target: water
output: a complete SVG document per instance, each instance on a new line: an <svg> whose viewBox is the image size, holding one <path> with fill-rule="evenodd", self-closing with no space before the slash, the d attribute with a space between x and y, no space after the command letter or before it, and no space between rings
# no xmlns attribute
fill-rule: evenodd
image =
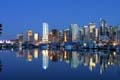
<svg viewBox="0 0 120 80"><path fill-rule="evenodd" d="M83 51L73 51L55 50L42 50L34 49L32 50L21 50L17 51L1 50L0 53L0 80L114 80L120 80L120 53L114 52L96 51L87 51L81 50Z"/></svg>

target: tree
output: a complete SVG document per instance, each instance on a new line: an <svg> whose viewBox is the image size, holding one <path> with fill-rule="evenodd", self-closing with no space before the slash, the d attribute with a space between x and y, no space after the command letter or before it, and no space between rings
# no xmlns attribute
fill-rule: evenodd
<svg viewBox="0 0 120 80"><path fill-rule="evenodd" d="M0 37L2 33L2 24L0 24Z"/></svg>

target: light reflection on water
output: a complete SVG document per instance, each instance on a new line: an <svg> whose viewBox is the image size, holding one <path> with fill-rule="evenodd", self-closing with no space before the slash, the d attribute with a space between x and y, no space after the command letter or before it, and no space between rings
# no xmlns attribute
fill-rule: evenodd
<svg viewBox="0 0 120 80"><path fill-rule="evenodd" d="M62 64L58 66L55 67L61 67L59 66L66 67L66 65L69 65L69 70L73 70L82 67L80 66L85 67L87 67L91 72L96 70L97 72L98 69L98 73L101 75L105 73L104 72L108 71L106 70L110 68L110 67L114 67L110 70L112 71L113 70L117 67L118 73L120 70L120 53L114 52L97 51L72 51L56 50L41 50L43 51L36 49L31 49L33 50L26 49L28 50L24 50L14 51L15 55L14 57L17 59L17 58L24 59L24 58L27 59L23 61L28 62L24 64L28 64L30 63L34 60L36 60L40 58L41 58L42 65L41 65L43 70L49 70L49 67L52 66L51 62L57 63L56 65L60 63L64 63L66 64ZM1 73L5 73L1 70L6 68L4 68L4 65L5 64L2 64L2 62L5 58L0 57L0 65L2 65L3 65L3 66L0 66L0 69ZM2 54L5 53L12 53L14 52L8 51L0 51L1 54L0 55L8 55L6 54ZM69 73L72 75L74 75L74 73ZM79 72L77 72L79 75L80 70ZM10 55L8 56L10 59ZM86 73L85 73L85 74L90 75ZM48 75L47 72L46 75ZM110 74L108 73L107 73L108 75ZM82 73L84 74L84 72ZM11 54L12 55L14 54ZM97 67L97 70L96 69Z"/></svg>

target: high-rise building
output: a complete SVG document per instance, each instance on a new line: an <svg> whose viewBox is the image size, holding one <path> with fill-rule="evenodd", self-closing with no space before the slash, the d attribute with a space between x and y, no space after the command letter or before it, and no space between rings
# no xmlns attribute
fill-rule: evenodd
<svg viewBox="0 0 120 80"><path fill-rule="evenodd" d="M52 36L53 40L51 41L55 42L58 42L59 38L59 33L57 29L53 29L52 32Z"/></svg>
<svg viewBox="0 0 120 80"><path fill-rule="evenodd" d="M99 37L100 41L104 42L108 42L109 40L108 33L107 35L108 29L108 27L105 20L101 18L100 19L100 39Z"/></svg>
<svg viewBox="0 0 120 80"><path fill-rule="evenodd" d="M63 31L59 31L59 41L61 44L64 40L64 32Z"/></svg>
<svg viewBox="0 0 120 80"><path fill-rule="evenodd" d="M117 35L116 33L117 39L117 41L120 45L120 25L118 25L117 28Z"/></svg>
<svg viewBox="0 0 120 80"><path fill-rule="evenodd" d="M37 42L39 41L39 34L38 33L34 33L34 41Z"/></svg>
<svg viewBox="0 0 120 80"><path fill-rule="evenodd" d="M89 29L89 27L88 26L84 26L83 30L84 32L84 41L87 42L90 40Z"/></svg>
<svg viewBox="0 0 120 80"><path fill-rule="evenodd" d="M85 36L84 35L84 28L82 27L80 27L79 34L80 41L83 41Z"/></svg>
<svg viewBox="0 0 120 80"><path fill-rule="evenodd" d="M48 28L48 23L43 23L43 34L42 41L43 43L47 43L48 41L48 37L49 33Z"/></svg>
<svg viewBox="0 0 120 80"><path fill-rule="evenodd" d="M67 42L67 32L64 32L64 42Z"/></svg>
<svg viewBox="0 0 120 80"><path fill-rule="evenodd" d="M52 32L50 32L48 36L48 41L52 42Z"/></svg>
<svg viewBox="0 0 120 80"><path fill-rule="evenodd" d="M24 38L23 33L18 35L18 39L19 43L23 43L24 42Z"/></svg>
<svg viewBox="0 0 120 80"><path fill-rule="evenodd" d="M79 26L76 24L71 24L70 31L71 29L71 38L73 42L75 42L79 40Z"/></svg>
<svg viewBox="0 0 120 80"><path fill-rule="evenodd" d="M96 24L94 23L89 23L88 28L89 26L89 32L88 32L90 36L90 40L95 40L95 30Z"/></svg>
<svg viewBox="0 0 120 80"><path fill-rule="evenodd" d="M105 33L106 29L106 21L104 19L100 18L100 35L102 36L106 34L106 31Z"/></svg>
<svg viewBox="0 0 120 80"><path fill-rule="evenodd" d="M28 30L27 33L27 41L33 41L33 35L32 30Z"/></svg>
<svg viewBox="0 0 120 80"><path fill-rule="evenodd" d="M65 29L64 32L64 42L72 41L71 40L71 38L70 35L71 37L70 33L70 29Z"/></svg>
<svg viewBox="0 0 120 80"><path fill-rule="evenodd" d="M99 40L99 29L97 28L95 28L95 40Z"/></svg>

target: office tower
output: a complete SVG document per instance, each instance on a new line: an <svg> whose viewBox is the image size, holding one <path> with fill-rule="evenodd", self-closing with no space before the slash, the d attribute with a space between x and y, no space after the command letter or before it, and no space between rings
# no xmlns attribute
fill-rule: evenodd
<svg viewBox="0 0 120 80"><path fill-rule="evenodd" d="M39 41L39 34L38 33L34 33L34 41L37 42Z"/></svg>
<svg viewBox="0 0 120 80"><path fill-rule="evenodd" d="M84 41L87 42L90 40L89 29L89 27L88 26L84 26L83 28L84 34Z"/></svg>
<svg viewBox="0 0 120 80"><path fill-rule="evenodd" d="M70 31L71 29L71 38L73 42L74 42L78 41L79 37L79 26L76 24L71 24Z"/></svg>
<svg viewBox="0 0 120 80"><path fill-rule="evenodd" d="M104 42L108 42L109 40L108 33L107 35L108 27L105 20L101 18L100 19L100 39L99 37L100 41Z"/></svg>
<svg viewBox="0 0 120 80"><path fill-rule="evenodd" d="M100 18L100 35L102 36L106 34L106 31L105 33L106 29L106 21L104 19Z"/></svg>
<svg viewBox="0 0 120 80"><path fill-rule="evenodd" d="M64 42L67 42L67 35L66 34L68 33L64 31Z"/></svg>
<svg viewBox="0 0 120 80"><path fill-rule="evenodd" d="M48 54L48 50L43 50L42 53L43 59L42 62L43 60L42 66L44 70L45 68L45 71L48 67L49 58Z"/></svg>
<svg viewBox="0 0 120 80"><path fill-rule="evenodd" d="M70 29L65 29L64 32L64 42L68 42L71 41L70 34Z"/></svg>
<svg viewBox="0 0 120 80"><path fill-rule="evenodd" d="M95 40L99 40L99 29L97 28L95 28Z"/></svg>
<svg viewBox="0 0 120 80"><path fill-rule="evenodd" d="M27 33L27 41L29 42L33 41L33 37L32 30L28 30Z"/></svg>
<svg viewBox="0 0 120 80"><path fill-rule="evenodd" d="M88 27L89 25L89 32L92 33L93 33L96 26L96 24L92 22L90 23L89 23Z"/></svg>
<svg viewBox="0 0 120 80"><path fill-rule="evenodd" d="M116 33L117 39L117 41L120 45L120 25L118 25L117 28L117 35Z"/></svg>
<svg viewBox="0 0 120 80"><path fill-rule="evenodd" d="M64 40L64 31L59 31L59 41L61 44Z"/></svg>
<svg viewBox="0 0 120 80"><path fill-rule="evenodd" d="M48 33L49 35L48 28L48 23L43 23L43 35L42 39L43 43L48 43Z"/></svg>
<svg viewBox="0 0 120 80"><path fill-rule="evenodd" d="M48 41L52 42L53 37L52 36L52 32L50 32L48 36Z"/></svg>
<svg viewBox="0 0 120 80"><path fill-rule="evenodd" d="M17 37L15 43L19 43L17 45L19 48L19 50L22 50L22 45L24 42L23 33L19 34L17 34ZM13 41L12 44L14 43Z"/></svg>
<svg viewBox="0 0 120 80"><path fill-rule="evenodd" d="M114 31L113 33L114 29L113 31L113 26L109 26L108 30L108 34L107 32L109 38L112 40L113 40L113 35Z"/></svg>
<svg viewBox="0 0 120 80"><path fill-rule="evenodd" d="M84 35L84 28L82 27L80 27L79 31L79 35L80 41L83 41L85 36Z"/></svg>
<svg viewBox="0 0 120 80"><path fill-rule="evenodd" d="M58 42L59 38L59 31L56 29L52 29L52 36L53 40L51 41L55 42Z"/></svg>
<svg viewBox="0 0 120 80"><path fill-rule="evenodd" d="M94 23L89 23L88 28L89 26L89 32L88 32L90 36L90 39L88 40L95 40L95 30L96 24Z"/></svg>
<svg viewBox="0 0 120 80"><path fill-rule="evenodd" d="M23 33L19 34L18 35L18 41L19 43L23 43L24 42L24 38Z"/></svg>
<svg viewBox="0 0 120 80"><path fill-rule="evenodd" d="M117 33L118 27L112 26L111 25L108 29L108 30L107 34L111 41L117 41Z"/></svg>

